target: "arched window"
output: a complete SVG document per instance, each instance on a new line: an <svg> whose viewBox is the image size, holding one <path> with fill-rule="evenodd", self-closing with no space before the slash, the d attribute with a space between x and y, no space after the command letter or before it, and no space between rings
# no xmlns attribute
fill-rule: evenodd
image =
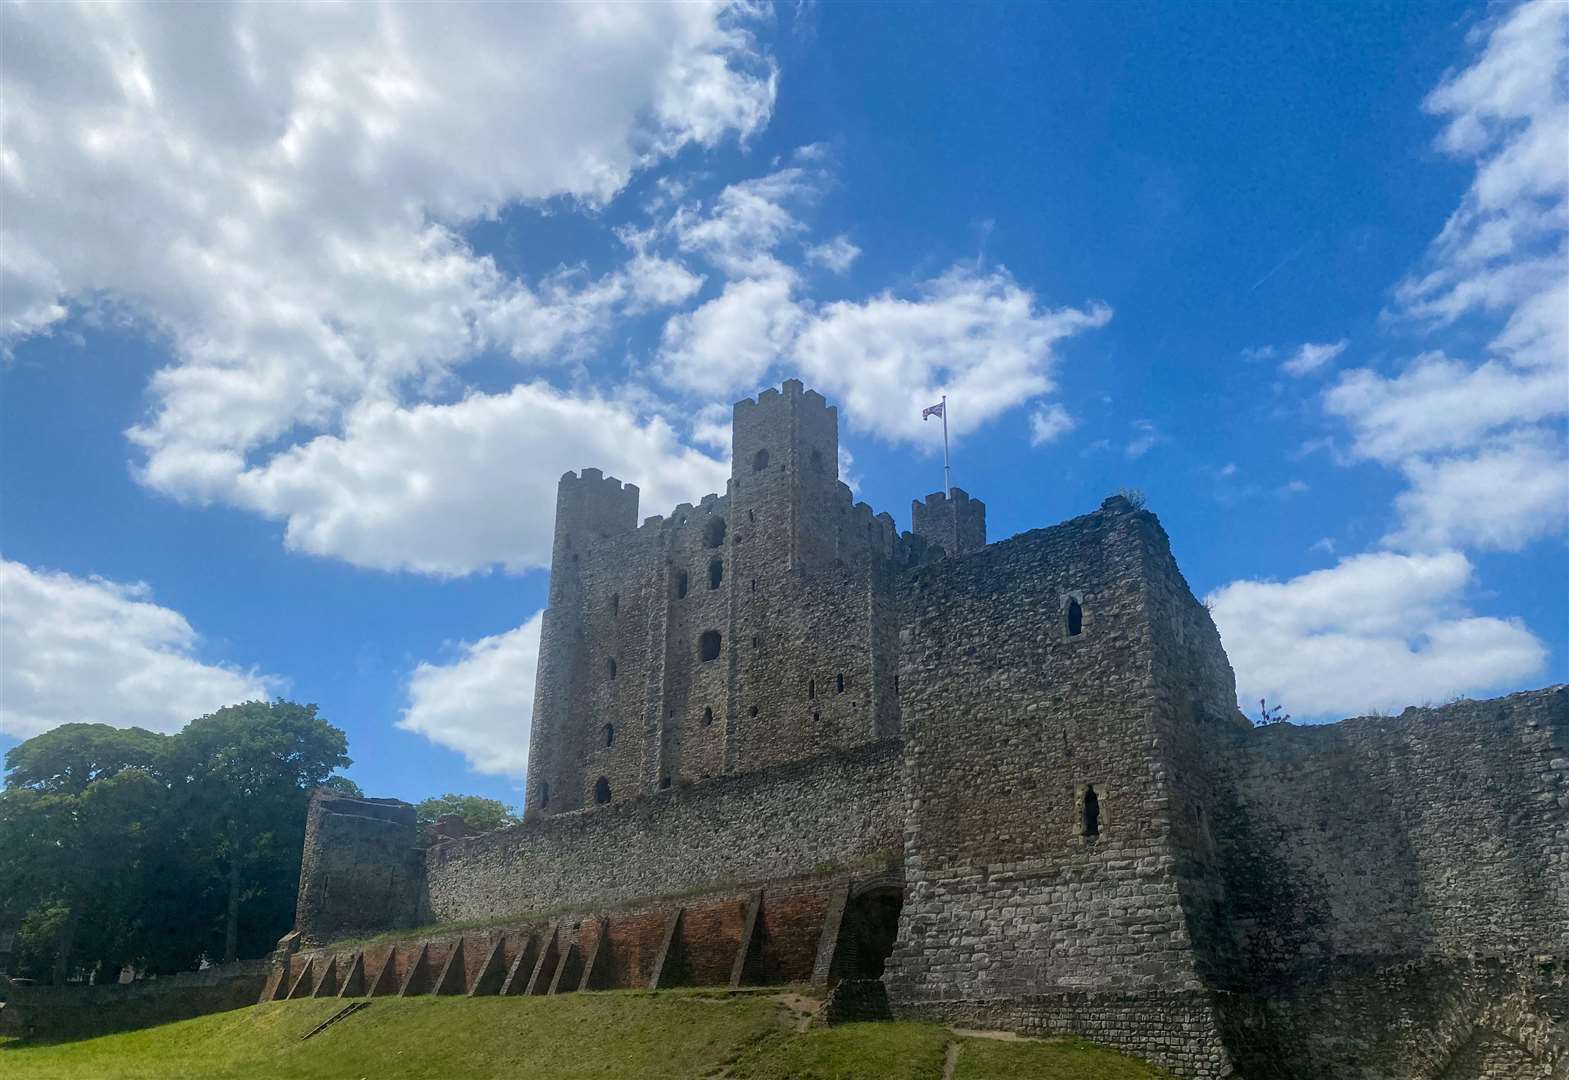
<svg viewBox="0 0 1569 1080"><path fill-rule="evenodd" d="M1100 823L1099 799L1092 785L1086 787L1083 800L1083 836L1088 837L1098 836Z"/></svg>
<svg viewBox="0 0 1569 1080"><path fill-rule="evenodd" d="M601 805L608 804L611 800L611 788L607 777L601 776L597 781L595 787L595 803Z"/></svg>
<svg viewBox="0 0 1569 1080"><path fill-rule="evenodd" d="M707 630L701 634L699 643L700 649L700 659L705 662L717 659L720 653L721 641L721 634L716 630Z"/></svg>
<svg viewBox="0 0 1569 1080"><path fill-rule="evenodd" d="M843 673L838 673L836 681L836 693L843 693L845 688L845 681Z"/></svg>
<svg viewBox="0 0 1569 1080"><path fill-rule="evenodd" d="M607 670L609 678L613 680L616 678L618 668L616 659L612 657L608 659Z"/></svg>
<svg viewBox="0 0 1569 1080"><path fill-rule="evenodd" d="M688 574L684 571L678 574L676 581L676 595L677 599L682 599L687 595L689 584Z"/></svg>
<svg viewBox="0 0 1569 1080"><path fill-rule="evenodd" d="M610 747L614 745L615 734L613 725L608 723L603 727L604 747Z"/></svg>
<svg viewBox="0 0 1569 1080"><path fill-rule="evenodd" d="M724 574L724 569L722 561L718 559L713 559L709 566L709 587L711 590L719 588L722 582Z"/></svg>
<svg viewBox="0 0 1569 1080"><path fill-rule="evenodd" d="M759 710L757 706L754 705L749 708L749 717L755 717L759 714Z"/></svg>
<svg viewBox="0 0 1569 1080"><path fill-rule="evenodd" d="M768 467L769 459L769 455L767 449L760 449L755 454L753 460L753 466L754 472L761 472Z"/></svg>
<svg viewBox="0 0 1569 1080"><path fill-rule="evenodd" d="M1082 631L1083 614L1082 607L1078 599L1070 597L1066 612L1066 632L1068 636L1078 636Z"/></svg>
<svg viewBox="0 0 1569 1080"><path fill-rule="evenodd" d="M702 719L702 725L705 727L710 726L713 722L713 713L711 707L705 707Z"/></svg>
<svg viewBox="0 0 1569 1080"><path fill-rule="evenodd" d="M661 778L659 785L661 790L668 789L671 787L672 782L671 777L667 775Z"/></svg>
<svg viewBox="0 0 1569 1080"><path fill-rule="evenodd" d="M712 549L720 547L724 542L727 526L724 518L716 516L710 519L704 530L704 544L706 548Z"/></svg>

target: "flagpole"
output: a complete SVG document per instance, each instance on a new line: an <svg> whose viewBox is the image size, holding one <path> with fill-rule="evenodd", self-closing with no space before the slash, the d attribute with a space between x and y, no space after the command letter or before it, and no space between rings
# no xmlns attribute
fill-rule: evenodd
<svg viewBox="0 0 1569 1080"><path fill-rule="evenodd" d="M946 405L946 393L941 397L942 407L941 413L943 420L945 493L951 500L952 496L951 466L949 454L948 423Z"/></svg>

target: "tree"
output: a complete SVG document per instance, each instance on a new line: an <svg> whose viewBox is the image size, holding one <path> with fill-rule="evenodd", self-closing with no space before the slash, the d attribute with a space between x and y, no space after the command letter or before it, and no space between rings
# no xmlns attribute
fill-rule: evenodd
<svg viewBox="0 0 1569 1080"><path fill-rule="evenodd" d="M168 738L140 729L116 729L106 725L72 724L50 731L13 748L6 756L7 788L0 792L0 881L0 922L21 927L23 955L39 966L47 954L53 982L63 982L73 970L71 962L85 932L102 963L124 950L134 934L130 922L141 864L160 839L166 790L157 769Z"/></svg>
<svg viewBox="0 0 1569 1080"><path fill-rule="evenodd" d="M457 814L464 820L467 831L471 833L487 832L517 824L520 820L507 805L498 800L476 796L450 793L439 797L427 798L416 805L416 816L421 846L431 843L436 822L444 814Z"/></svg>
<svg viewBox="0 0 1569 1080"><path fill-rule="evenodd" d="M349 766L345 733L317 716L317 707L279 700L271 703L252 701L230 706L192 721L178 736L172 768L177 806L193 840L205 847L214 869L222 875L223 913L222 958L227 963L237 959L242 931L241 908L250 904L256 917L246 920L246 929L261 928L265 936L292 914L303 839L303 824L310 791L324 783L336 768Z"/></svg>

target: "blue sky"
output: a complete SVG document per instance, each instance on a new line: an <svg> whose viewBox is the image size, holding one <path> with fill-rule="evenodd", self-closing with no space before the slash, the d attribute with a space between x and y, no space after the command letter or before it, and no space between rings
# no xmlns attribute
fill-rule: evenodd
<svg viewBox="0 0 1569 1080"><path fill-rule="evenodd" d="M0 541L4 562L0 745L74 719L175 729L192 716L254 693L313 701L351 736L352 774L369 791L412 799L455 789L519 799L555 476L591 464L642 485L644 516L723 487L729 402L796 374L840 404L847 470L864 498L908 527L909 500L941 485L939 434L918 409L947 391L955 418L955 482L987 501L993 539L1085 512L1118 488L1139 487L1165 524L1192 589L1212 602L1247 705L1261 695L1310 721L1557 682L1569 672L1568 284L1569 6L1160 4L959 6L549 7L213 8L4 7L0 286Z"/></svg>

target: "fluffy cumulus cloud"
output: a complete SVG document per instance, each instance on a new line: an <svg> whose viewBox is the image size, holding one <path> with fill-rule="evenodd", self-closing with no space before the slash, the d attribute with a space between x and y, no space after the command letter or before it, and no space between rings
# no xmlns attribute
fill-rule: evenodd
<svg viewBox="0 0 1569 1080"><path fill-rule="evenodd" d="M420 663L408 680L409 704L397 726L461 753L472 768L479 772L521 778L526 771L542 613L537 613L519 628L461 645L459 656L448 664Z"/></svg>
<svg viewBox="0 0 1569 1080"><path fill-rule="evenodd" d="M657 363L662 378L667 384L701 396L722 397L752 390L790 346L805 319L805 313L793 297L794 275L782 268L776 273L761 278L746 278L727 283L722 292L693 311L671 317L665 325Z"/></svg>
<svg viewBox="0 0 1569 1080"><path fill-rule="evenodd" d="M1546 659L1546 647L1518 622L1469 614L1462 596L1473 575L1473 565L1459 552L1409 555L1383 551L1344 559L1337 566L1284 581L1238 581L1219 589L1207 598L1238 677L1239 697L1252 713L1261 697L1302 719L1339 717L1496 690L1540 674Z"/></svg>
<svg viewBox="0 0 1569 1080"><path fill-rule="evenodd" d="M152 382L152 415L132 433L146 455L145 481L179 497L232 499L252 453L301 431L332 431L348 410L439 381L483 348L498 349L530 363L582 354L617 306L672 302L692 295L696 276L670 261L645 261L595 280L568 274L530 283L509 276L464 243L459 228L510 203L564 198L601 206L638 170L687 146L749 135L768 121L774 97L775 70L746 28L746 13L715 4L628 6L588 4L525 6L243 4L186 9L155 5L28 5L8 10L0 64L0 196L8 207L0 259L0 321L10 342L51 329L74 304L105 296L171 343L175 359Z"/></svg>
<svg viewBox="0 0 1569 1080"><path fill-rule="evenodd" d="M1512 9L1477 37L1477 59L1436 88L1424 105L1445 121L1439 149L1475 166L1473 182L1416 272L1398 285L1389 317L1435 333L1467 317L1495 327L1485 358L1459 359L1437 352L1419 355L1391 373L1358 368L1344 373L1326 396L1326 408L1349 424L1355 455L1400 469L1413 485L1396 503L1400 521L1389 537L1390 543L1431 549L1451 545L1511 549L1563 529L1565 519L1564 416L1569 409L1569 171L1569 5L1537 0Z"/></svg>
<svg viewBox="0 0 1569 1080"><path fill-rule="evenodd" d="M86 722L173 732L195 717L239 701L268 698L282 684L258 673L198 660L198 634L180 613L152 602L148 587L38 570L10 560L0 562L0 733L22 740L65 723Z"/></svg>
<svg viewBox="0 0 1569 1080"><path fill-rule="evenodd" d="M668 422L658 417L641 419L628 406L611 401L561 394L542 384L524 384L500 395L474 394L456 403L401 407L385 402L370 402L349 413L342 434L325 435L281 453L239 477L237 497L244 506L286 522L286 543L293 549L377 569L403 569L438 575L459 575L495 565L516 571L548 566L552 533L552 508L559 475L589 463L641 488L641 504L649 514L724 488L727 465L682 445Z"/></svg>
<svg viewBox="0 0 1569 1080"><path fill-rule="evenodd" d="M920 411L946 393L956 402L948 421L955 437L973 431L1003 412L1051 390L1055 344L1069 336L1107 323L1111 310L1101 304L1055 309L1046 308L1003 268L987 272L958 266L904 297L888 291L862 302L844 301L824 305L804 324L791 355L806 379L842 403L851 425L880 435L889 441L931 445L930 424L923 429Z"/></svg>

